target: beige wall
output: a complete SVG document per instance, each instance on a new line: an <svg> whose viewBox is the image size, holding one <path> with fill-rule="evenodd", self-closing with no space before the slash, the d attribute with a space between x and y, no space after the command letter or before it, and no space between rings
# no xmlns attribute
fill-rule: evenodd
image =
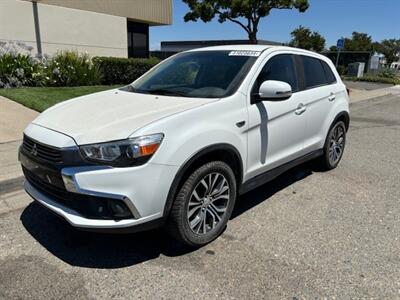
<svg viewBox="0 0 400 300"><path fill-rule="evenodd" d="M124 17L133 20L140 21L154 25L163 25L172 24L172 0L23 0L26 1L37 1L38 3L54 5L90 11Z"/></svg>
<svg viewBox="0 0 400 300"><path fill-rule="evenodd" d="M123 57L127 57L127 31L126 18L86 11L42 4L38 3L38 9L39 21L42 45L42 52L48 54L53 54L59 50L72 49L82 52L86 51L93 56L99 55ZM33 53L37 53L36 46L36 40L32 2L13 0L0 0L0 41L22 41L34 47Z"/></svg>

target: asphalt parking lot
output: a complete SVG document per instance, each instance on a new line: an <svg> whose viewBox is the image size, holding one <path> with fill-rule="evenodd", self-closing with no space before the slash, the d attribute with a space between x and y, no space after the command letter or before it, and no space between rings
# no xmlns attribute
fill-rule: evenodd
<svg viewBox="0 0 400 300"><path fill-rule="evenodd" d="M12 193L2 194L3 200L25 202L23 208L0 213L0 298L69 299L101 298L158 299L204 298L267 299L370 299L400 299L400 96L387 96L360 102L351 106L352 120L344 157L339 167L333 171L325 173L320 172L308 163L286 173L270 183L241 197L225 233L217 240L203 248L193 251L177 244L161 231L119 236L93 234L74 230L58 218L32 202L23 191L13 188Z"/></svg>

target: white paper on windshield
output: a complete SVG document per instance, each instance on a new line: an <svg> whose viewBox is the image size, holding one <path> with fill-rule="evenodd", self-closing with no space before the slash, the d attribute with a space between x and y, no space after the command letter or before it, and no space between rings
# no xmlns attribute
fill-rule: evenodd
<svg viewBox="0 0 400 300"><path fill-rule="evenodd" d="M261 53L260 51L256 51L242 50L237 50L235 51L231 51L229 54L229 56L244 56L259 57Z"/></svg>

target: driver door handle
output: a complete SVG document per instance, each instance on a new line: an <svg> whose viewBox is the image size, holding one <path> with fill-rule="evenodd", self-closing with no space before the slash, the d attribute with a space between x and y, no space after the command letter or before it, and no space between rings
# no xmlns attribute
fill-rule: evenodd
<svg viewBox="0 0 400 300"><path fill-rule="evenodd" d="M300 115L304 113L307 109L307 107L302 103L300 103L295 111L296 116L297 115Z"/></svg>

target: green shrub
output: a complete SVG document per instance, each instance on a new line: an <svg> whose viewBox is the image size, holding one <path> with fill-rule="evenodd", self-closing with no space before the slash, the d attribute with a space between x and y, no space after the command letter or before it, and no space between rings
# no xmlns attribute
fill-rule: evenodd
<svg viewBox="0 0 400 300"><path fill-rule="evenodd" d="M40 60L33 58L29 54L6 53L0 56L0 88L16 87L27 86L42 86L46 84L47 80L45 75L43 66Z"/></svg>
<svg viewBox="0 0 400 300"><path fill-rule="evenodd" d="M380 70L378 74L378 77L394 79L398 78L398 77L395 70L393 69L387 68L383 68L385 69Z"/></svg>
<svg viewBox="0 0 400 300"><path fill-rule="evenodd" d="M50 86L81 86L96 85L101 82L101 74L97 66L93 64L92 60L88 54L81 54L75 51L63 51L56 54L49 62L47 68L47 75L50 79Z"/></svg>
<svg viewBox="0 0 400 300"><path fill-rule="evenodd" d="M346 67L342 65L338 65L337 68L337 72L338 70L339 75L342 75L340 76L347 74L347 69Z"/></svg>
<svg viewBox="0 0 400 300"><path fill-rule="evenodd" d="M28 86L82 86L97 85L101 83L109 85L114 84L125 84L130 83L139 77L161 61L157 58L143 59L114 58L112 57L98 57L91 59L88 54L81 54L75 51L61 51L51 58L45 55L42 57L33 57L31 52L33 48L21 42L0 42L0 88Z"/></svg>
<svg viewBox="0 0 400 300"><path fill-rule="evenodd" d="M117 84L128 84L132 82L149 70L161 61L157 58L142 59L136 58L126 58L104 57L94 57L93 60L94 65L98 68L102 75L102 79L101 83L106 85Z"/></svg>

